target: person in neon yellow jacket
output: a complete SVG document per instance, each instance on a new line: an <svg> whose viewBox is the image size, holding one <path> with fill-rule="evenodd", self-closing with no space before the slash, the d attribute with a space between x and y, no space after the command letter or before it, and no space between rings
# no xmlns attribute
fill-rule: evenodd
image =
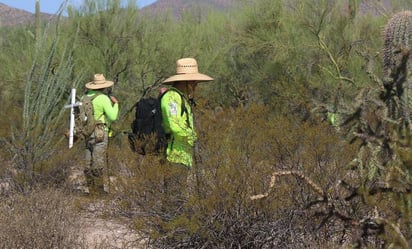
<svg viewBox="0 0 412 249"><path fill-rule="evenodd" d="M188 182L190 179L189 169L193 166L193 156L195 143L197 139L192 109L194 102L194 94L198 82L214 80L212 78L204 74L199 73L196 60L192 58L183 58L176 61L176 70L177 74L166 79L163 84L172 86L165 92L160 92L161 96L161 107L164 132L169 136L166 151L166 158L168 162L167 172L164 178L164 190L165 196L161 204L163 211L167 212L171 211L171 214L175 214L180 211L185 198L185 194L190 192Z"/></svg>
<svg viewBox="0 0 412 249"><path fill-rule="evenodd" d="M171 88L164 93L161 98L161 105L163 124L166 134L169 134L168 145L166 151L166 158L169 162L181 164L188 168L191 168L193 164L193 151L195 142L197 138L194 124L194 120L191 103L193 103L195 90L198 82L203 82L212 81L213 78L198 72L198 68L197 61L193 58L183 58L176 61L176 74L163 81L163 84L171 85Z"/></svg>
<svg viewBox="0 0 412 249"><path fill-rule="evenodd" d="M179 87L171 87L162 97L161 105L163 122L166 134L170 134L168 145L166 149L167 160L174 163L180 163L188 167L192 167L192 150L197 137L193 121L193 114L191 106L184 96L184 94L179 90Z"/></svg>
<svg viewBox="0 0 412 249"><path fill-rule="evenodd" d="M103 74L95 74L93 81L87 83L85 86L87 90L86 94L91 97L96 96L92 99L94 119L102 121L100 136L96 130L85 143L85 162L82 168L73 170L71 177L72 182L74 182L74 189L83 193L89 193L89 186L102 193L108 193L107 158L107 150L111 124L117 119L119 111L118 99L113 96L108 96L104 91L113 86L114 82L106 80Z"/></svg>

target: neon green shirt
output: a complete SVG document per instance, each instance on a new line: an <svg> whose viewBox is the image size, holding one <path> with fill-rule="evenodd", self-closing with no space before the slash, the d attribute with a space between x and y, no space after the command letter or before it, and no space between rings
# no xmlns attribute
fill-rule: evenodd
<svg viewBox="0 0 412 249"><path fill-rule="evenodd" d="M94 118L101 121L106 124L106 130L109 130L112 122L114 122L118 117L119 110L119 106L118 103L116 103L112 104L112 102L108 96L104 94L100 94L100 95L93 99L93 104ZM99 92L94 90L89 90L87 93L88 96L92 96L97 93Z"/></svg>
<svg viewBox="0 0 412 249"><path fill-rule="evenodd" d="M161 105L163 124L166 134L172 135L168 142L168 146L166 152L167 160L171 162L183 164L188 167L191 167L193 163L193 152L194 144L197 138L193 121L193 114L189 103L177 89L173 88L164 93L161 99Z"/></svg>

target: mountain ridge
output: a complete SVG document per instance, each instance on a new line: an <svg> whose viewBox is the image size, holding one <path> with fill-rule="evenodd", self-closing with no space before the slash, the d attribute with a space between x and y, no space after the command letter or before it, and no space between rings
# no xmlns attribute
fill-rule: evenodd
<svg viewBox="0 0 412 249"><path fill-rule="evenodd" d="M0 4L0 27L20 26L33 24L35 21L35 14L31 13L27 11L11 7L5 4L1 3ZM51 19L56 16L55 15L44 13L40 13L40 19L44 21Z"/></svg>
<svg viewBox="0 0 412 249"><path fill-rule="evenodd" d="M157 0L157 1L141 9L144 11L152 13L161 13L166 11L170 11L174 16L179 17L184 10L196 8L197 9L202 9L225 10L229 8L234 4L235 0L204 0L200 1L196 0Z"/></svg>
<svg viewBox="0 0 412 249"><path fill-rule="evenodd" d="M158 0L140 9L144 12L151 14L161 14L168 11L174 16L179 17L184 10L196 8L197 9L204 9L225 10L231 7L235 0L204 0L200 1L196 0ZM0 3L0 27L8 27L28 25L35 23L35 14L27 11L11 7L5 4ZM41 20L46 21L52 19L56 15L41 12L40 16Z"/></svg>
<svg viewBox="0 0 412 249"><path fill-rule="evenodd" d="M141 11L150 15L155 15L169 13L173 16L179 18L184 11L189 9L197 13L203 14L209 10L225 11L233 7L233 6L240 1L232 0L162 0L158 0L140 9ZM27 11L7 6L6 4L0 3L0 27L29 25L35 23L35 14ZM362 14L372 11L376 14L380 12L386 12L391 9L391 4L389 0L383 0L378 4L363 0L358 3L359 5L357 11ZM41 13L41 20L47 21L57 16L56 15L45 13ZM343 11L351 11L346 9ZM248 1L253 2L253 0Z"/></svg>

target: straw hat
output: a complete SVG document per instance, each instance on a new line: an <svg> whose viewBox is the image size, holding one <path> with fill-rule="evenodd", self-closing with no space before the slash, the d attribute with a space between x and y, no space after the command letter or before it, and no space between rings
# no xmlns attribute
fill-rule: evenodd
<svg viewBox="0 0 412 249"><path fill-rule="evenodd" d="M94 77L93 81L86 83L85 87L89 89L100 89L107 88L113 86L114 82L112 81L107 81L104 76L103 74L95 74Z"/></svg>
<svg viewBox="0 0 412 249"><path fill-rule="evenodd" d="M197 62L195 59L191 58L183 58L176 61L176 75L170 77L163 81L164 84L172 84L173 82L184 81L211 81L214 79L209 76L198 72L198 67Z"/></svg>

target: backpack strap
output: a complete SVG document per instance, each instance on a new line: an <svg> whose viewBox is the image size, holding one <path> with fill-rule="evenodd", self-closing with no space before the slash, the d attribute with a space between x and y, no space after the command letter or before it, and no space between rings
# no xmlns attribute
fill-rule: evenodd
<svg viewBox="0 0 412 249"><path fill-rule="evenodd" d="M103 93L99 91L95 91L93 95L92 96L88 96L90 97L90 101L91 101L93 107L93 100L99 96L104 94ZM99 122L99 120L104 114L103 112L102 115L101 115L95 120ZM94 106L93 108L93 116L94 114Z"/></svg>

